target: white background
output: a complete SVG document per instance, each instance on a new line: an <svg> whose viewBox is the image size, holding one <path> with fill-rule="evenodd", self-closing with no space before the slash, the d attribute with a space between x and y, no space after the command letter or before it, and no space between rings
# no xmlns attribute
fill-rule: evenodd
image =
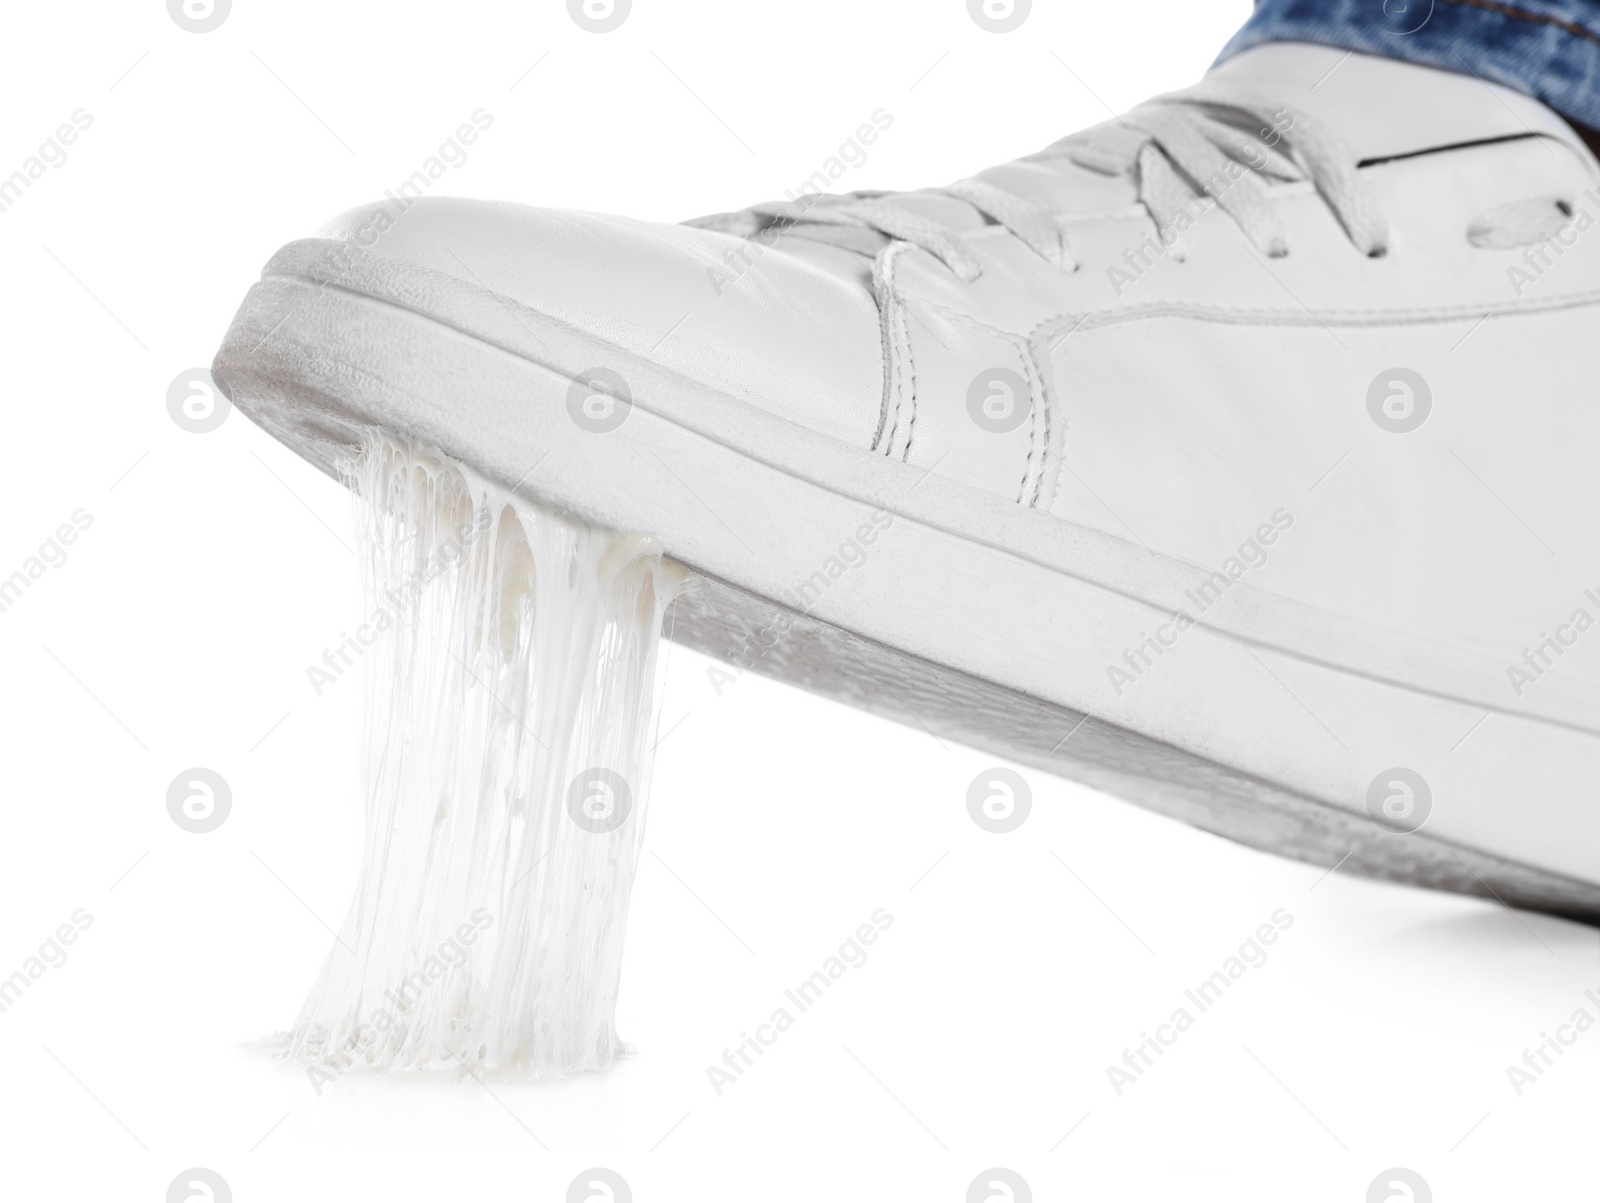
<svg viewBox="0 0 1600 1203"><path fill-rule="evenodd" d="M239 1047L291 1021L343 915L359 862L354 677L314 696L304 671L359 615L348 498L237 414L205 436L179 430L164 408L168 381L210 358L246 288L277 246L401 181L478 107L495 122L435 191L678 220L783 195L880 106L896 120L841 188L935 185L1023 153L1198 76L1249 6L1179 0L1132 5L1043 2L1015 34L980 31L959 0L814 0L804 5L642 0L616 33L583 32L558 0L438 5L241 0L215 33L182 32L158 1L11 5L0 42L0 174L9 173L79 107L94 123L0 220L8 396L0 577L81 507L94 524L0 621L6 820L0 851L0 977L81 907L94 924L0 1020L0 1194L9 1199L159 1200L185 1166L213 1167L240 1200L561 1199L579 1169L609 1165L649 1200L961 1200L980 1169L1010 1166L1044 1199L1359 1200L1386 1166L1416 1169L1440 1200L1571 1198L1592 1188L1598 1029L1518 1098L1505 1071L1600 986L1596 931L1479 902L1353 880L1250 852L1030 770L1035 808L1016 833L986 834L965 813L966 786L993 759L748 676L717 698L698 656L672 648L648 838L635 896L618 1025L638 1054L601 1078L527 1085L345 1079L323 1092ZM1269 956L1119 1098L1105 1071L1280 906L1294 919ZM895 923L838 985L720 1098L705 1072L878 907ZM219 831L195 837L167 818L167 783L196 764L230 781L235 807Z"/></svg>

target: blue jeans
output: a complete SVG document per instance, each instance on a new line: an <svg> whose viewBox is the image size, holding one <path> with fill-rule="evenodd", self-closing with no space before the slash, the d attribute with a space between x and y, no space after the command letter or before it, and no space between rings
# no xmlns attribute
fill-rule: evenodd
<svg viewBox="0 0 1600 1203"><path fill-rule="evenodd" d="M1318 43L1477 76L1529 94L1576 123L1600 130L1600 3L1595 0L1259 0L1253 15L1222 51L1219 61L1261 43L1291 41Z"/></svg>

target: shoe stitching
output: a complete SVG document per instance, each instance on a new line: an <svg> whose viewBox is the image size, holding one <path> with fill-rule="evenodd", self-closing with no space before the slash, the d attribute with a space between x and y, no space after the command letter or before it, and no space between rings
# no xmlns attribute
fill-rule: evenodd
<svg viewBox="0 0 1600 1203"><path fill-rule="evenodd" d="M1031 391L1041 402L1030 408L1030 432L1029 447L1015 503L1032 507L1036 505L1042 485L1047 457L1051 417L1049 410L1050 398L1044 386L1043 375L1033 357L1026 338L984 322L925 297L918 297L918 303L957 326L964 326L1010 348L1029 381ZM1037 474L1032 500L1024 500L1028 479L1034 474L1037 455ZM910 310L904 298L897 294L902 314ZM912 425L915 421L916 403L913 397ZM909 350L910 332L907 324L906 334Z"/></svg>
<svg viewBox="0 0 1600 1203"><path fill-rule="evenodd" d="M1047 423L1055 403L1054 391L1048 384L1044 366L1054 355L1035 357L1033 348L1064 330L1095 329L1148 318L1174 317L1231 324L1303 328L1330 322L1343 326L1365 326L1438 324L1458 319L1529 315L1600 304L1600 289L1569 296L1489 305L1437 307L1406 310L1361 309L1318 312L1187 305L1176 303L1145 303L1127 308L1079 314L1061 313L1042 319L1026 337L1027 350L1022 359L1043 400ZM926 297L918 297L919 303L950 321L967 326L1010 343L1016 335ZM1033 496L1026 504L1037 509L1042 493L1050 449L1046 442Z"/></svg>
<svg viewBox="0 0 1600 1203"><path fill-rule="evenodd" d="M1039 415L1040 405L1031 403L1029 411L1029 447L1015 501L1018 505L1026 505L1025 498L1029 478L1034 469L1034 458L1039 436ZM1032 366L1025 355L1018 355L1030 380L1030 396L1037 392Z"/></svg>
<svg viewBox="0 0 1600 1203"><path fill-rule="evenodd" d="M956 325L962 325L1009 346L1016 355L1040 403L1030 410L1031 429L1029 449L1024 472L1015 502L1030 508L1037 508L1048 462L1052 415L1053 393L1046 388L1044 375L1031 351L1029 338L995 326L926 297L918 297L919 303ZM1036 450L1038 457L1037 475L1032 499L1024 499L1028 477L1033 472ZM1043 409L1043 426L1041 431L1039 411Z"/></svg>
<svg viewBox="0 0 1600 1203"><path fill-rule="evenodd" d="M1041 321L1035 329L1035 337L1052 335L1064 328L1091 329L1148 318L1173 317L1230 324L1296 328L1331 324L1343 327L1371 327L1440 324L1468 318L1532 316L1541 313L1600 305L1600 290L1572 296L1546 299L1534 304L1457 306L1409 310L1367 310L1313 311L1271 310L1156 302L1121 309L1059 314Z"/></svg>
<svg viewBox="0 0 1600 1203"><path fill-rule="evenodd" d="M1032 497L1026 503L1031 508L1040 508L1040 502L1047 474L1052 466L1052 436L1055 424L1054 403L1054 391L1049 387L1044 365L1040 363L1031 338L1024 345L1024 358L1035 381L1043 416L1043 426L1039 466Z"/></svg>
<svg viewBox="0 0 1600 1203"><path fill-rule="evenodd" d="M902 404L897 408L896 423L896 434L899 429L899 413L902 406L907 412L904 444L901 459L907 463L917 414L917 382L914 352L909 323L908 308L904 298L896 291L892 295L900 325L900 340L904 357L904 370L902 374ZM894 442L891 438L891 455Z"/></svg>
<svg viewBox="0 0 1600 1203"><path fill-rule="evenodd" d="M1600 289L1528 301L1401 309L1290 310L1189 304L1178 302L1148 302L1120 308L1079 312L1060 312L1041 319L1027 337L1034 340L1056 334L1065 327L1093 328L1148 317L1174 316L1241 324L1300 326L1331 323L1343 326L1414 325L1442 323L1463 318L1529 315L1600 304ZM992 327L928 298L918 297L919 303L953 319L963 319L1002 337L1021 337L1009 331Z"/></svg>
<svg viewBox="0 0 1600 1203"><path fill-rule="evenodd" d="M1064 325L1081 322L1083 329L1150 316L1183 316L1204 320L1295 326L1330 323L1345 326L1410 325L1449 322L1463 317L1520 316L1600 304L1600 288L1531 300L1394 309L1360 308L1319 310L1212 305L1178 302L1145 302L1116 308L1058 312L1041 319L1028 335L997 327L924 295L915 298L919 304L951 320L965 323L1000 338L1036 338L1058 332Z"/></svg>
<svg viewBox="0 0 1600 1203"><path fill-rule="evenodd" d="M894 369L898 349L893 331L894 286L892 276L895 244L890 244L877 257L874 263L873 278L874 297L879 309L881 347L883 358L883 381L879 420L869 447L873 452L883 448L883 453L887 455L886 439L892 440L892 427L890 423L891 404L898 412L898 399L895 394L899 386L899 374Z"/></svg>

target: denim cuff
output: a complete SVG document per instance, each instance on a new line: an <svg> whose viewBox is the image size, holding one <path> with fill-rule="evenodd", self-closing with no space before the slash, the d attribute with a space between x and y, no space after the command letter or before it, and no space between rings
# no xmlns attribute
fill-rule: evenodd
<svg viewBox="0 0 1600 1203"><path fill-rule="evenodd" d="M1292 41L1317 43L1476 76L1531 95L1573 121L1600 130L1600 4L1579 0L1286 0L1259 0L1252 16L1221 52L1218 62L1262 43Z"/></svg>

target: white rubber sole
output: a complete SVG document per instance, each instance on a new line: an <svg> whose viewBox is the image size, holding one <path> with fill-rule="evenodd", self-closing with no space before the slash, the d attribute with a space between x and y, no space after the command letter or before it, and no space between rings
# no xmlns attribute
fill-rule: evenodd
<svg viewBox="0 0 1600 1203"><path fill-rule="evenodd" d="M802 429L449 276L374 254L352 259L324 240L286 246L247 296L217 356L213 375L235 406L328 472L368 426L437 447L503 484L602 526L651 533L703 580L677 603L673 638L815 691L1084 782L1249 845L1322 865L1593 919L1600 918L1600 809L1590 799L1600 775L1600 698L1580 682L1556 681L1509 706L1501 664L1238 585L1120 698L1108 687L1107 666L1174 614L1207 571ZM1368 815L1368 785L1397 764L1417 770L1432 787L1432 811L1422 829L1403 835L1383 828ZM578 425L567 409L572 379L597 367L620 373L634 404L620 427L601 434Z"/></svg>

